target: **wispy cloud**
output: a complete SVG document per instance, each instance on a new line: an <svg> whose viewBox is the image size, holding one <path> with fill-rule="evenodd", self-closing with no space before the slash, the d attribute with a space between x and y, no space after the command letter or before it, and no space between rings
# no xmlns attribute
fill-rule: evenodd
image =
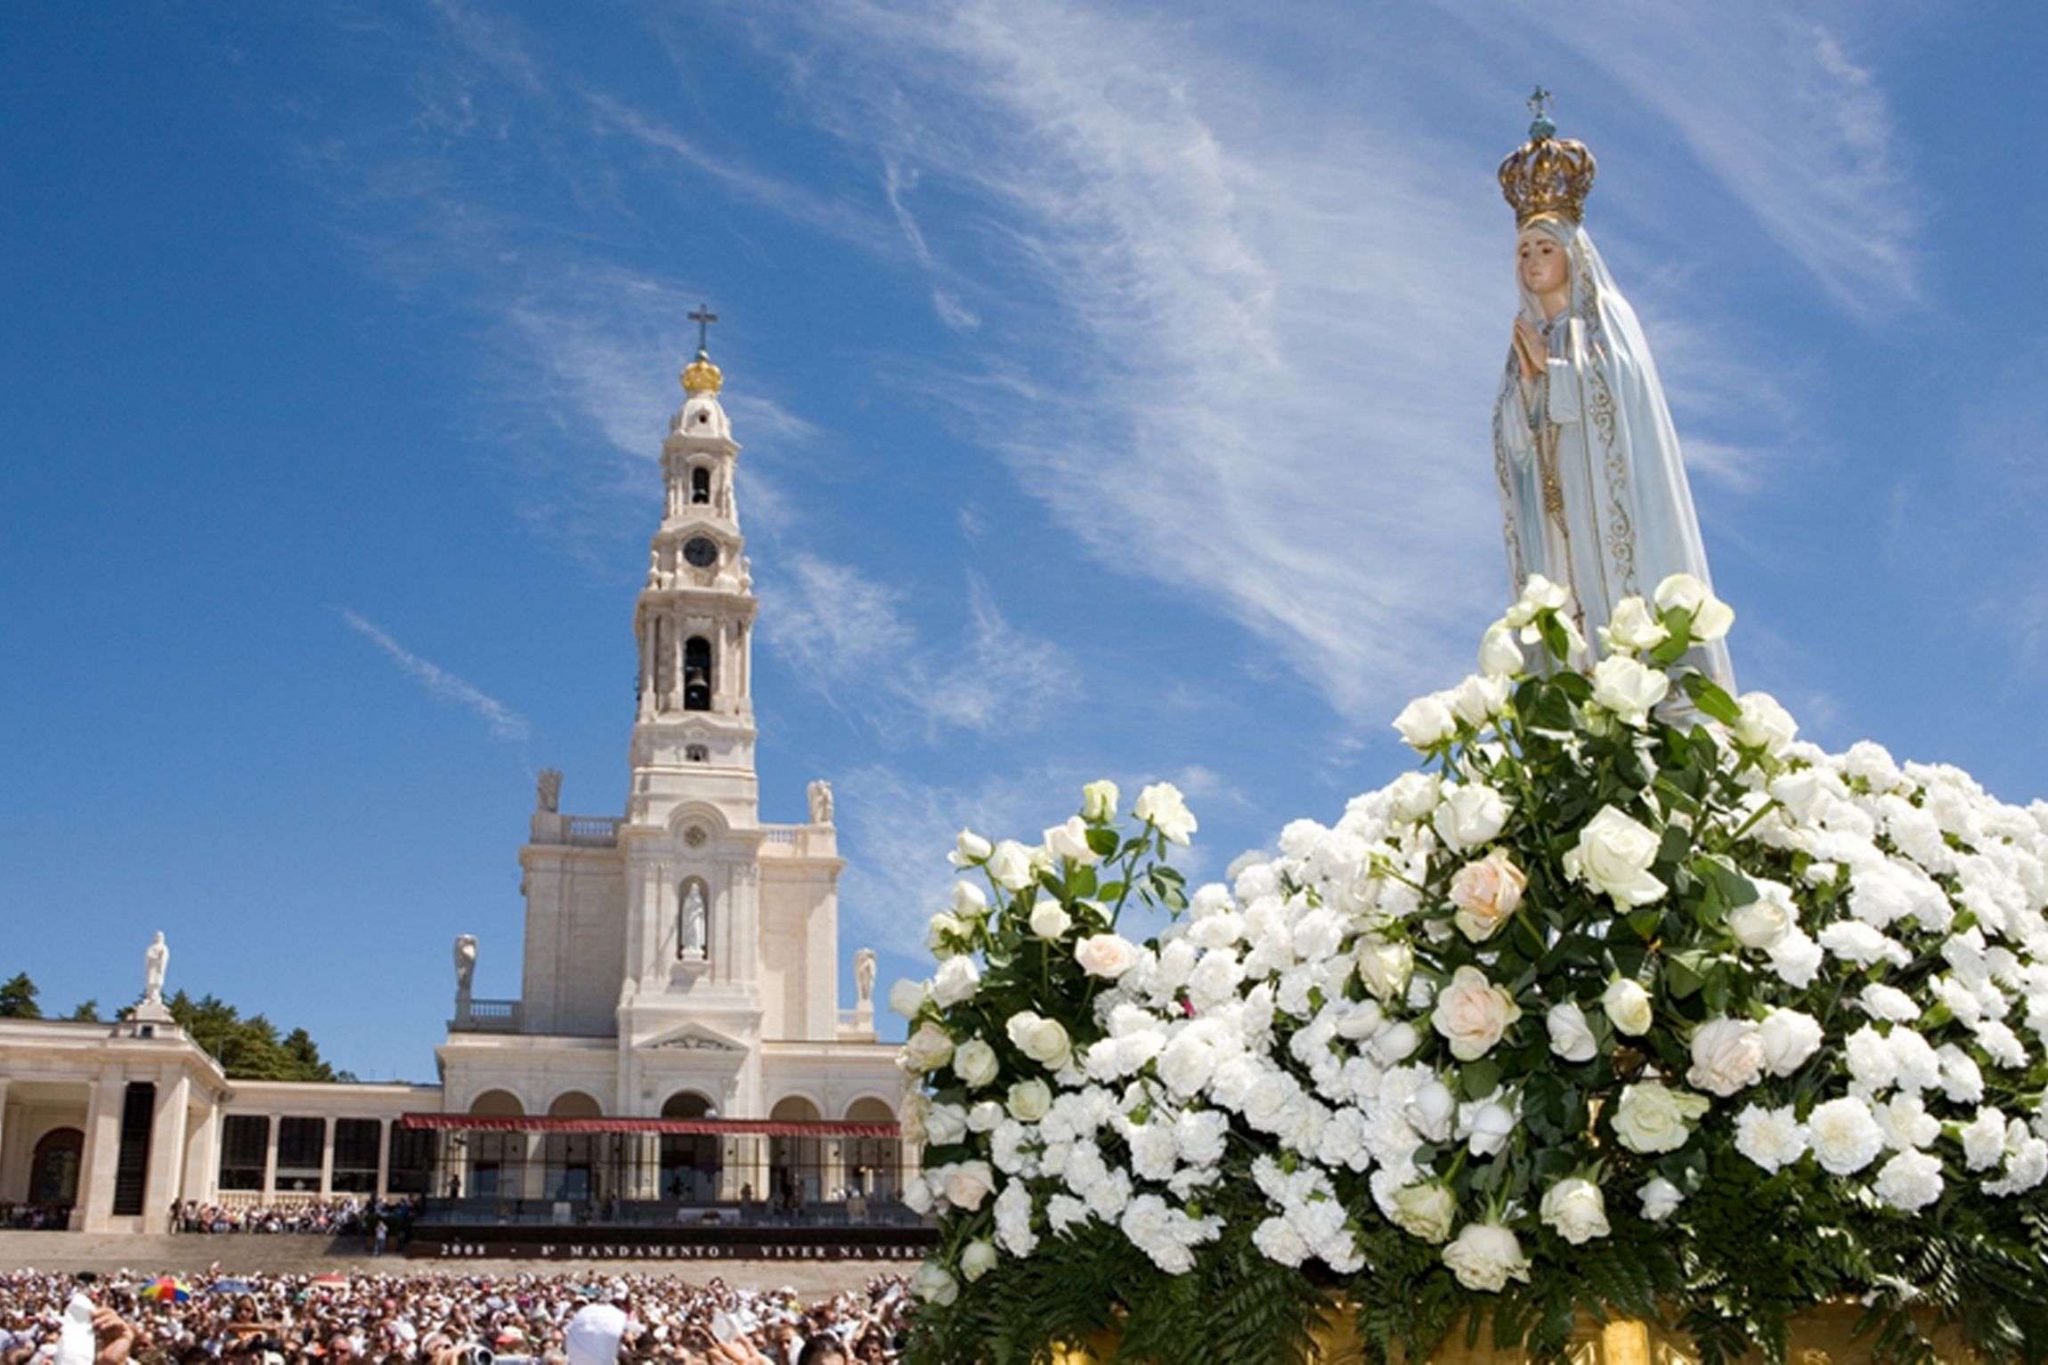
<svg viewBox="0 0 2048 1365"><path fill-rule="evenodd" d="M931 739L947 731L988 732L997 728L1027 728L1051 705L1078 687L1075 665L1060 647L1016 629L1000 612L983 582L969 576L965 637L956 645L929 642L905 614L903 593L866 577L858 568L799 551L763 585L762 634L811 688L838 708L886 731L898 731L910 720Z"/></svg>
<svg viewBox="0 0 2048 1365"><path fill-rule="evenodd" d="M484 721L495 739L523 744L531 737L531 725L525 717L502 702L440 666L407 650L382 628L349 608L336 608L347 626L377 646L400 670L418 682L431 698L468 710Z"/></svg>

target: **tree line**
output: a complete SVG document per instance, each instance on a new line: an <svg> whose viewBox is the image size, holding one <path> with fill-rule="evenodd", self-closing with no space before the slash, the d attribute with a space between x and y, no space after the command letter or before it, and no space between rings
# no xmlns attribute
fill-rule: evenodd
<svg viewBox="0 0 2048 1365"><path fill-rule="evenodd" d="M243 1017L237 1008L208 993L195 999L181 989L164 1000L173 1019L196 1045L216 1059L230 1079L345 1082L356 1079L348 1071L337 1071L321 1057L318 1046L302 1026L281 1035L277 1026L261 1013ZM25 971L0 983L0 1018L35 1019L46 1018L38 1000L39 988ZM72 1021L101 1022L98 1000L88 999L60 1018Z"/></svg>

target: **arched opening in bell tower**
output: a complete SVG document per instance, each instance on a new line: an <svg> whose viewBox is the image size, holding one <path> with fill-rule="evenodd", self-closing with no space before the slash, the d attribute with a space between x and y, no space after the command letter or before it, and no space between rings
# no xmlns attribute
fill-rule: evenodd
<svg viewBox="0 0 2048 1365"><path fill-rule="evenodd" d="M712 651L710 642L702 636L692 636L685 642L684 657L684 709L690 711L710 711L713 690Z"/></svg>
<svg viewBox="0 0 2048 1365"><path fill-rule="evenodd" d="M707 505L712 501L711 472L707 466L697 466L691 470L691 503L695 505Z"/></svg>

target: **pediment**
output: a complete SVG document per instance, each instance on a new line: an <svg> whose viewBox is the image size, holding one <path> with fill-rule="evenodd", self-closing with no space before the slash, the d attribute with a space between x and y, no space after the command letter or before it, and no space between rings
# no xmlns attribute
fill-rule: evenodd
<svg viewBox="0 0 2048 1365"><path fill-rule="evenodd" d="M685 1051L730 1054L744 1053L746 1049L744 1044L705 1026L697 1024L689 1024L652 1037L638 1045L640 1049L654 1051Z"/></svg>

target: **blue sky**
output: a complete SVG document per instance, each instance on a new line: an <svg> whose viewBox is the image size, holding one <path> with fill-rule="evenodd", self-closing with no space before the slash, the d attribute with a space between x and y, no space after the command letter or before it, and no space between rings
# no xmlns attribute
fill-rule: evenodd
<svg viewBox="0 0 2048 1365"><path fill-rule="evenodd" d="M1398 770L1388 719L1412 692L1455 682L1506 591L1486 424L1511 315L1511 220L1491 179L1539 79L1602 164L1588 223L1644 319L1671 393L1744 686L1773 690L1824 744L1874 736L1903 756L1959 762L2008 799L2048 794L2048 323L2048 184L2034 173L2048 13L2028 5L1347 4L775 3L476 5L9 5L0 20L0 432L0 972L31 971L52 1007L132 999L150 931L167 931L173 982L309 1028L334 1060L366 1077L431 1078L456 932L480 935L479 995L516 995L521 912L516 857L539 766L565 770L565 808L599 815L622 807L634 664L629 620L658 506L657 452L700 297L714 304L763 621L756 671L765 819L801 819L806 779L834 780L846 850L841 945L882 948L884 982L909 969L958 823L1034 837L1092 776L1180 782L1202 820L1196 876Z"/></svg>

